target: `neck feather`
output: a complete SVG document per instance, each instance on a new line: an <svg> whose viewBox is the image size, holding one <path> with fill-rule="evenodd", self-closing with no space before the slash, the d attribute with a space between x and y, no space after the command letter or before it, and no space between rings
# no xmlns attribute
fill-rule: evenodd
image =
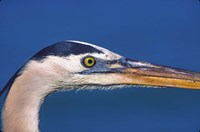
<svg viewBox="0 0 200 132"><path fill-rule="evenodd" d="M3 128L5 132L38 132L39 130L38 126L39 122L39 113L40 107L46 95L55 91L57 86L58 87L62 87L65 85L60 82L64 82L65 78L67 72L59 65L54 62L51 62L51 59L42 63L35 61L31 61L26 65L24 69L25 69L20 76L16 78L10 89L5 102L4 108L2 114L3 124ZM63 76L61 74L65 73Z"/></svg>
<svg viewBox="0 0 200 132"><path fill-rule="evenodd" d="M37 69L39 69L36 64L33 68L29 68L29 70L25 70L22 75L16 78L14 83L13 83L7 96L2 114L3 124L3 128L5 132L38 132L39 130L38 126L39 122L39 110L44 98L47 94L51 92L50 86L51 82L54 78L49 80L49 76L45 76L45 72L38 71ZM44 71L46 70L41 69Z"/></svg>
<svg viewBox="0 0 200 132"><path fill-rule="evenodd" d="M24 91L28 89L24 87L26 86L20 86L20 87L16 84L14 83L6 99L5 106L4 104L4 109L2 114L3 120L3 128L5 132L37 132L39 131L38 126L39 120L38 115L39 117L39 110L43 99L38 96L34 93L26 93L28 92Z"/></svg>

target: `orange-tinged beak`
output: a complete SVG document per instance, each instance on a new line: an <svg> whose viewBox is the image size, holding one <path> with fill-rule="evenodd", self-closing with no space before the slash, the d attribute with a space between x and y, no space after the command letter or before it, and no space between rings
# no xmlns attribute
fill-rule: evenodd
<svg viewBox="0 0 200 132"><path fill-rule="evenodd" d="M120 68L120 72L117 75L119 79L118 83L120 84L135 85L153 86L164 87L174 87L181 88L196 89L200 89L200 73L174 68L163 66L155 65L151 65L153 64L138 61L134 61L129 59L121 59L121 60L117 62L124 67Z"/></svg>

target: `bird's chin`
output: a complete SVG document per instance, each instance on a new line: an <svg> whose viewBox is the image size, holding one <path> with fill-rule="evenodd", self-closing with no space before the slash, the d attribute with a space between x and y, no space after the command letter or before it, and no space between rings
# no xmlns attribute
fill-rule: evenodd
<svg viewBox="0 0 200 132"><path fill-rule="evenodd" d="M134 85L130 85L126 84L128 85L124 84L106 84L108 85L102 84L83 84L81 85L76 85L76 86L71 88L71 89L69 87L66 89L74 90L96 90L94 89L103 90L110 90L115 89L128 87L132 87Z"/></svg>

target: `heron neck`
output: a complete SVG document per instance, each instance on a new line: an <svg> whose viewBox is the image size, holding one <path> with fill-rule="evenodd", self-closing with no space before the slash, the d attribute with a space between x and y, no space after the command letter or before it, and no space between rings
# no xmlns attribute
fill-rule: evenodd
<svg viewBox="0 0 200 132"><path fill-rule="evenodd" d="M29 85L31 84L26 85L19 82L24 82L20 80L18 80L12 85L12 86L6 99L4 107L3 116L2 114L3 120L3 126L4 132L39 132L38 123L39 125L39 118L38 120L39 114L39 110L41 105L43 101L43 99L40 95L39 97L36 91L33 90L38 86L34 85ZM40 89L42 89L41 86ZM32 90L32 91L29 90L33 89Z"/></svg>
<svg viewBox="0 0 200 132"><path fill-rule="evenodd" d="M11 87L6 99L3 112L2 111L3 126L4 132L38 132L39 130L39 113L40 107L46 95L51 93L55 91L57 86L56 80L63 80L61 79L63 78L59 76L63 73L63 70L59 71L59 66L55 64L51 64L51 60L50 62L46 61L46 63L43 63L35 61L30 61L30 62L26 64L23 71L19 77L15 78L14 82Z"/></svg>

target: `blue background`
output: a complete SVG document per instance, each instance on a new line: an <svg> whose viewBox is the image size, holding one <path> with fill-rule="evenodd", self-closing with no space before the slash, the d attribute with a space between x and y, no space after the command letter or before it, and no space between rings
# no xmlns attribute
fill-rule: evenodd
<svg viewBox="0 0 200 132"><path fill-rule="evenodd" d="M147 61L153 63L188 69L195 71L200 71L200 4L199 0L105 0L42 0L0 0L0 88L4 86L14 72L30 57L41 48L58 41L69 39L85 41L97 44L127 57L139 60ZM73 132L166 132L198 132L200 129L200 91L196 90L192 90L169 88L164 89L142 88L128 88L110 91L102 91L98 90L90 91L81 91L77 92L73 91L56 93L48 97L43 104L40 114L40 127L43 132L53 132L57 131L62 132L66 131ZM1 98L1 106L3 103L3 98Z"/></svg>

